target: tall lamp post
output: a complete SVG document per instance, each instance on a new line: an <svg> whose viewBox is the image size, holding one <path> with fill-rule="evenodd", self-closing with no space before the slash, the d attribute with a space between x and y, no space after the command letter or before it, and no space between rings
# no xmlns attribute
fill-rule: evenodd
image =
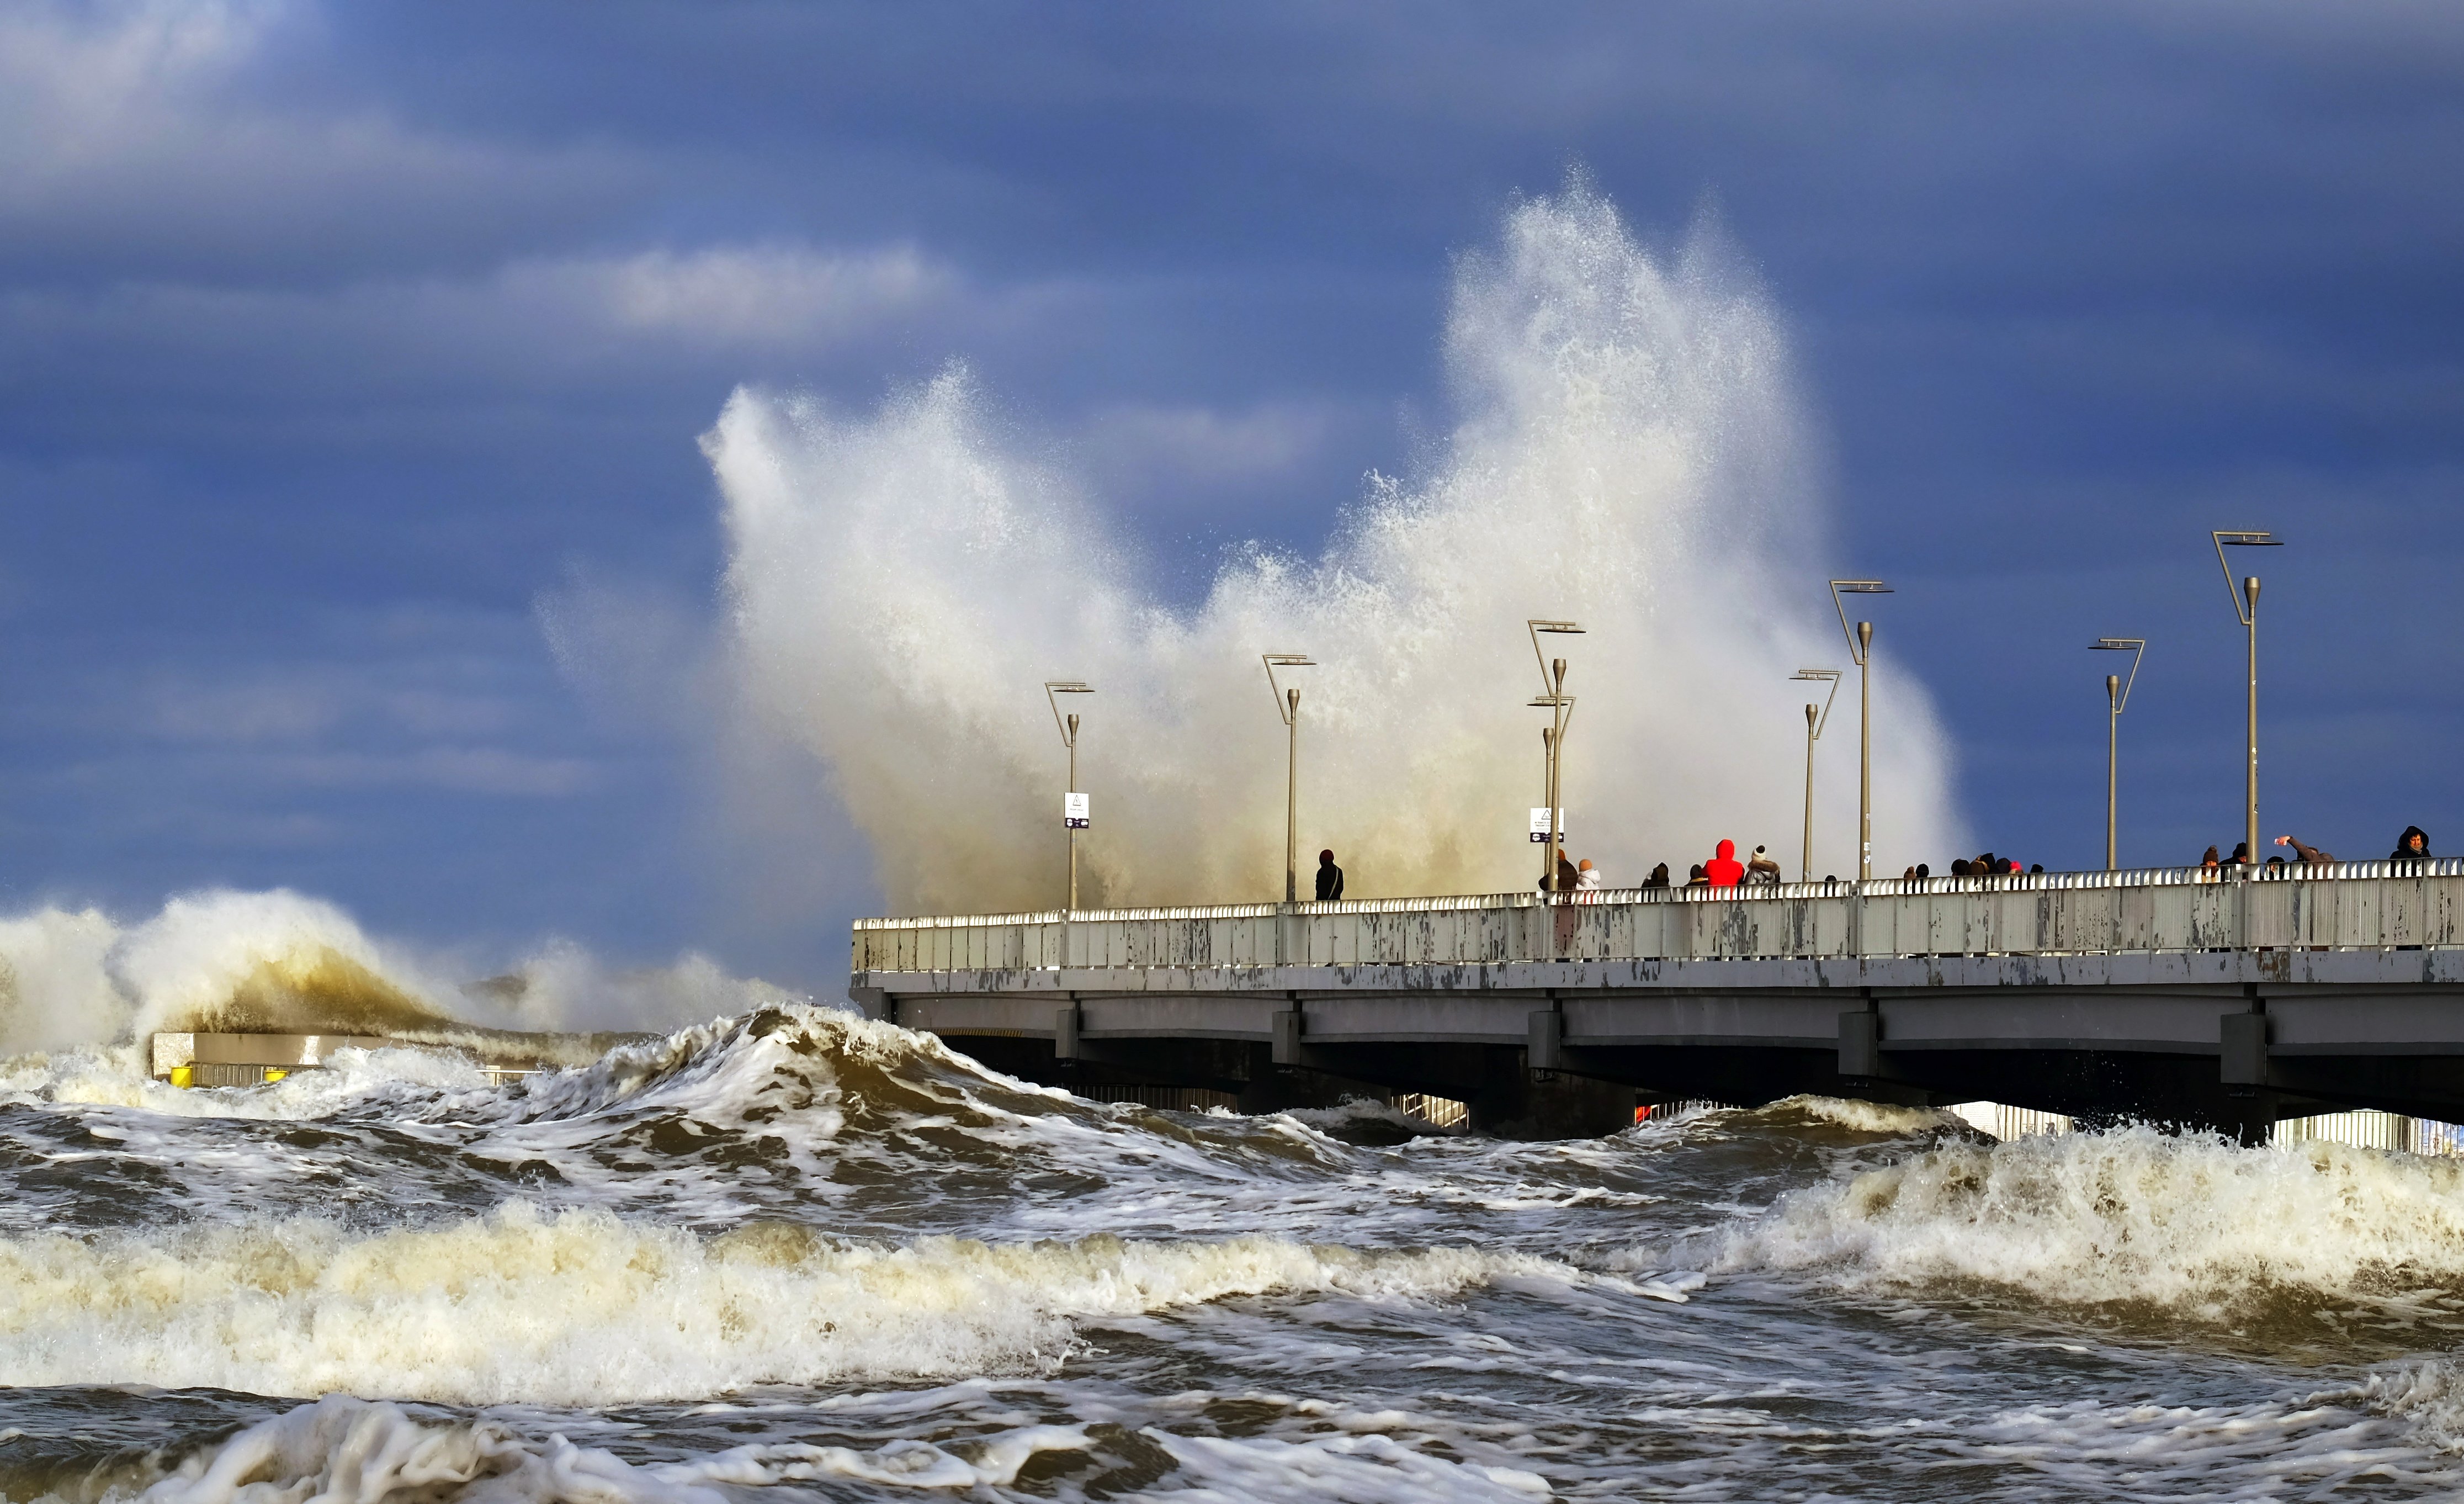
<svg viewBox="0 0 2464 1504"><path fill-rule="evenodd" d="M1557 854L1561 837L1563 744L1574 706L1574 697L1564 695L1563 684L1568 666L1565 659L1549 660L1538 643L1540 634L1581 634L1586 630L1572 621L1530 619L1526 621L1542 676L1542 696L1530 702L1534 707L1551 709L1553 722L1544 733L1544 796L1547 811L1547 828L1542 888L1551 895L1557 892Z"/></svg>
<svg viewBox="0 0 2464 1504"><path fill-rule="evenodd" d="M1851 630L1840 597L1847 593L1868 594L1894 593L1891 587L1878 580L1833 580L1828 582L1854 663L1860 670L1860 765L1859 881L1871 878L1871 740L1870 647L1873 636L1873 624L1861 620Z"/></svg>
<svg viewBox="0 0 2464 1504"><path fill-rule="evenodd" d="M2092 651L2129 651L2132 654L2128 677L2115 675L2106 675L2109 706L2108 728L2108 788L2106 844L2106 871L2118 871L2117 811L2118 806L2118 719L2124 709L2145 645L2145 639L2101 637L2090 646Z"/></svg>
<svg viewBox="0 0 2464 1504"><path fill-rule="evenodd" d="M1285 689L1276 682L1276 669L1316 666L1306 654L1270 652L1262 654L1279 715L1287 728L1287 880L1285 902L1296 902L1296 852L1297 724L1301 692L1297 687Z"/></svg>
<svg viewBox="0 0 2464 1504"><path fill-rule="evenodd" d="M1045 681L1055 721L1069 755L1067 790L1065 796L1065 824L1068 839L1067 912L1078 909L1078 855L1079 832L1089 826L1089 809L1088 798L1077 789L1075 752L1081 717L1073 713L1065 716L1058 710L1058 695L1093 694L1092 687L1081 680Z"/></svg>
<svg viewBox="0 0 2464 1504"><path fill-rule="evenodd" d="M1805 707L1808 736L1807 741L1803 834L1801 848L1800 881L1810 882L1815 745L1825 727L1843 672L1833 669L1802 669L1792 676L1792 681L1826 682L1830 688L1820 707L1809 702Z"/></svg>
<svg viewBox="0 0 2464 1504"><path fill-rule="evenodd" d="M2245 848L2247 864L2255 869L2259 862L2256 639L2255 634L2255 611L2261 581L2254 574L2236 584L2223 550L2229 546L2279 546L2282 542L2266 530L2215 530L2211 532L2221 568L2233 599L2236 613L2248 635L2248 697L2247 700Z"/></svg>

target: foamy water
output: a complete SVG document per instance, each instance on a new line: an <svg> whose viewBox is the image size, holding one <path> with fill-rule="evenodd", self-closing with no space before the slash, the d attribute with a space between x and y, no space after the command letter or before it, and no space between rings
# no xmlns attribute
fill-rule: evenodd
<svg viewBox="0 0 2464 1504"><path fill-rule="evenodd" d="M1097 1103L987 1070L929 1037L684 967L626 984L687 1007L717 988L737 1006L561 1069L501 1084L452 1049L342 1050L322 1069L253 1090L180 1090L151 1080L135 1036L90 1038L0 1060L0 1495L278 1504L319 1501L979 1497L1233 1499L2447 1497L2464 1485L2464 1179L2456 1164L2321 1143L2266 1150L2135 1129L1991 1142L1950 1114L1822 1098L1688 1115L1597 1140L1527 1144L1428 1132L1376 1104L1253 1117ZM445 990L426 963L304 899L202 895L156 920L44 914L0 934L16 1005L81 995L113 1003L100 1019L227 1017L234 1007L406 1006L435 1039L520 1006L516 989Z"/></svg>
<svg viewBox="0 0 2464 1504"><path fill-rule="evenodd" d="M2347 1485L2393 1497L2444 1497L2464 1485L2464 1383L2448 1353L2464 1332L2463 1190L2451 1165L2345 1148L2251 1149L2135 1130L1989 1143L1945 1115L1819 1099L1695 1115L1596 1140L1528 1145L1437 1134L1399 1143L1375 1113L1243 1117L1095 1104L985 1071L930 1039L824 1007L724 1018L511 1086L424 1052L382 1051L252 1091L96 1090L122 1057L15 1063L0 1128L0 1490L14 1497L248 1500L1064 1497L1431 1499L1937 1497L2057 1498L2285 1498Z"/></svg>

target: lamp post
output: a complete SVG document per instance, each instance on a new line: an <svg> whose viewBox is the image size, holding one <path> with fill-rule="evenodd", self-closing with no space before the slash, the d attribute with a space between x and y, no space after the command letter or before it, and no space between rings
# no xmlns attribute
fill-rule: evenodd
<svg viewBox="0 0 2464 1504"><path fill-rule="evenodd" d="M1814 754L1815 745L1825 727L1842 673L1833 669L1801 669L1792 676L1792 681L1826 682L1829 687L1825 701L1819 707L1809 702L1805 707L1808 736L1807 741L1803 834L1801 848L1800 880L1810 882Z"/></svg>
<svg viewBox="0 0 2464 1504"><path fill-rule="evenodd" d="M1552 725L1544 734L1544 794L1548 827L1544 854L1543 890L1552 895L1556 893L1557 855L1561 834L1563 747L1575 700L1562 692L1568 665L1565 659L1548 660L1538 642L1540 634L1581 634L1586 630L1572 621L1529 619L1527 623L1542 679L1542 696L1530 702L1532 706L1551 710Z"/></svg>
<svg viewBox="0 0 2464 1504"><path fill-rule="evenodd" d="M1283 689L1274 676L1276 669L1315 666L1312 660L1304 654L1268 652L1262 655L1279 715L1287 728L1287 880L1285 902L1296 902L1296 852L1297 721L1301 693L1298 688Z"/></svg>
<svg viewBox="0 0 2464 1504"><path fill-rule="evenodd" d="M2090 646L2092 651L2127 651L2133 652L2128 677L2113 675L2106 675L2109 707L2108 727L2108 789L2106 841L2106 871L2118 871L2117 815L2118 798L2118 719L2124 709L2145 645L2145 639L2101 637Z"/></svg>
<svg viewBox="0 0 2464 1504"><path fill-rule="evenodd" d="M1079 832L1089 825L1089 802L1077 789L1075 752L1081 717L1073 713L1064 717L1057 707L1059 694L1092 694L1091 686L1080 680L1045 681L1055 721L1068 754L1068 787L1065 797L1065 826L1068 833L1067 913L1078 908L1078 853Z"/></svg>
<svg viewBox="0 0 2464 1504"><path fill-rule="evenodd" d="M2246 752L2245 850L2247 865L2255 869L2259 861L2256 641L2255 636L2255 609L2260 588L2259 577L2252 574L2236 585L2223 551L2227 546L2279 546L2282 542L2266 530L2211 530L2220 565L2233 599L2236 614L2248 636L2248 681Z"/></svg>
<svg viewBox="0 0 2464 1504"><path fill-rule="evenodd" d="M1873 636L1872 623L1859 621L1851 631L1840 598L1843 593L1872 594L1895 592L1886 584L1876 580L1832 580L1829 585L1852 657L1860 674L1860 769L1859 881L1871 878L1871 738L1870 647Z"/></svg>

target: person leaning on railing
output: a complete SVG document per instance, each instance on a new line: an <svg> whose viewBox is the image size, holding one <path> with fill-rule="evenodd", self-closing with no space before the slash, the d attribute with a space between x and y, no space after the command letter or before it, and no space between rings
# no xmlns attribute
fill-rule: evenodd
<svg viewBox="0 0 2464 1504"><path fill-rule="evenodd" d="M2426 834L2418 826L2407 826L2389 859L2393 861L2424 861L2432 859L2432 854L2429 847Z"/></svg>

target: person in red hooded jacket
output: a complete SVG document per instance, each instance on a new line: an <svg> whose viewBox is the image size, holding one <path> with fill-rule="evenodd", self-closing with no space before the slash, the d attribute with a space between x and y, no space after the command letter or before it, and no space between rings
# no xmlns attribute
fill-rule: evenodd
<svg viewBox="0 0 2464 1504"><path fill-rule="evenodd" d="M1705 871L1709 886L1716 888L1739 886L1746 875L1746 866L1735 859L1734 841L1723 839L1718 844L1714 859L1705 865Z"/></svg>

